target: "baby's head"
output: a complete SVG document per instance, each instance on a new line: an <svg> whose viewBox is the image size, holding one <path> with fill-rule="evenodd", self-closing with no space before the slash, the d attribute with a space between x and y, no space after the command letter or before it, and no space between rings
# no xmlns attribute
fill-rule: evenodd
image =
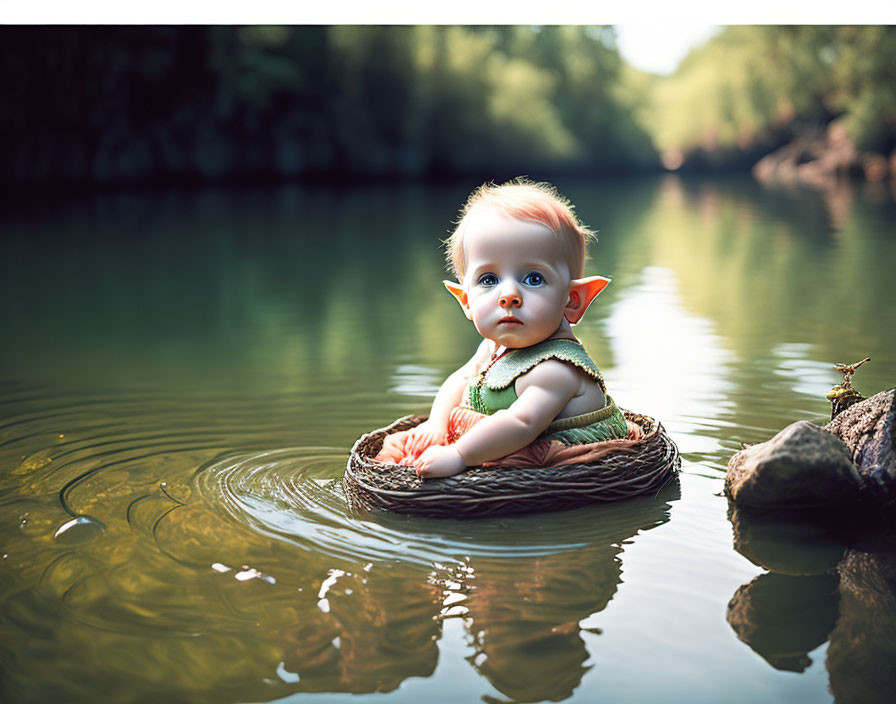
<svg viewBox="0 0 896 704"><path fill-rule="evenodd" d="M593 299L610 281L603 277L582 278L587 240L594 235L575 218L570 205L549 184L516 181L499 186L487 184L477 189L468 199L457 227L447 243L451 264L458 282L444 282L482 336L506 347L527 347L568 330L568 325L579 322Z"/></svg>
<svg viewBox="0 0 896 704"><path fill-rule="evenodd" d="M543 224L557 236L564 258L568 265L571 279L583 276L587 242L594 239L594 234L578 220L569 202L558 193L554 187L547 183L535 183L520 178L501 185L485 184L476 189L469 197L462 210L460 219L454 231L446 243L448 262L458 281L463 281L467 262L464 249L464 236L475 224L478 215L497 214L518 220Z"/></svg>

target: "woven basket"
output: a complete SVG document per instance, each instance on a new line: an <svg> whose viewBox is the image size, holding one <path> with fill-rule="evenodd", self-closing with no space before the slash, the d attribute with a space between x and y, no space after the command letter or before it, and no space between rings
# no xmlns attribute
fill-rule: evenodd
<svg viewBox="0 0 896 704"><path fill-rule="evenodd" d="M634 452L615 451L590 464L569 464L561 466L531 469L526 468L474 467L452 477L422 480L411 468L374 460L387 434L412 428L426 420L420 416L407 416L382 429L375 430L360 437L351 450L343 481L346 496L354 509L378 508L403 513L434 517L472 517L499 516L576 508L590 503L614 501L648 493L655 493L678 473L680 466L678 450L659 422L647 416L625 411L626 419L639 425L645 435Z"/></svg>

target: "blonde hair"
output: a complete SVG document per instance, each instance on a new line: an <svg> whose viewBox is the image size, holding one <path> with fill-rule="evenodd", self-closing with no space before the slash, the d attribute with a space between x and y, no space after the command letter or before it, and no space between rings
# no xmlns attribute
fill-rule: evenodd
<svg viewBox="0 0 896 704"><path fill-rule="evenodd" d="M558 193L555 187L546 182L532 182L522 178L518 178L500 185L489 183L483 184L472 192L462 209L456 228L445 242L448 263L457 280L461 281L466 269L463 240L472 213L483 208L493 208L514 219L530 221L545 225L564 241L571 278L583 277L587 242L596 239L595 234L579 221L570 202Z"/></svg>

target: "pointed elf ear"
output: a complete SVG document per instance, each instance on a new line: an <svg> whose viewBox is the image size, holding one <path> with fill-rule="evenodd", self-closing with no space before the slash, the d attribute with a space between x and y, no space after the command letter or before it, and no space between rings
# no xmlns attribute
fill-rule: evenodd
<svg viewBox="0 0 896 704"><path fill-rule="evenodd" d="M571 281L570 288L569 301L565 309L564 315L569 322L574 325L580 322L594 298L610 283L610 279L600 276L594 276Z"/></svg>
<svg viewBox="0 0 896 704"><path fill-rule="evenodd" d="M468 305L468 298L467 293L462 285L456 282L445 280L442 282L448 290L458 302L464 311L465 314L469 319L471 316Z"/></svg>

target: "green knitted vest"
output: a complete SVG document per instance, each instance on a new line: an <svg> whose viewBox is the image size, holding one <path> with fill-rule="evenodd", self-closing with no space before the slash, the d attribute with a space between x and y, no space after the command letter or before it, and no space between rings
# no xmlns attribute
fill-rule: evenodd
<svg viewBox="0 0 896 704"><path fill-rule="evenodd" d="M472 384L467 387L464 399L464 405L478 412L490 415L497 411L509 408L518 398L514 386L516 379L530 371L538 364L549 359L556 359L572 364L596 380L602 390L605 391L605 384L598 368L580 343L566 339L555 339L542 342L530 347L510 350L491 364L475 378Z"/></svg>
<svg viewBox="0 0 896 704"><path fill-rule="evenodd" d="M531 347L511 350L485 368L466 389L462 405L487 415L509 408L518 398L514 385L516 379L547 359L556 359L572 364L593 378L606 394L605 384L599 370L580 343L572 340L559 339L545 341ZM626 419L608 395L605 408L587 414L554 420L544 433L545 438L558 440L567 445L584 444L627 437Z"/></svg>

